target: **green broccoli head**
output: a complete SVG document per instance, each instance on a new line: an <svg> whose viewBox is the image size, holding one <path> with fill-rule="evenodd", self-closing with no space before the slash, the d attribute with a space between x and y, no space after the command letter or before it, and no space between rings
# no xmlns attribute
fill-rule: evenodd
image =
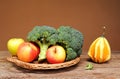
<svg viewBox="0 0 120 79"><path fill-rule="evenodd" d="M76 57L72 57L66 56L68 57L70 57L65 59L70 60L71 60L78 56L80 56L81 52L80 49L82 48L83 42L83 36L81 32L69 26L60 26L62 27L58 28L57 32L58 30L58 41L65 49L70 48L77 54L73 56L75 56ZM72 52L67 52L70 53L66 55L72 54Z"/></svg>
<svg viewBox="0 0 120 79"><path fill-rule="evenodd" d="M55 28L48 26L35 26L31 32L29 32L28 37L27 36L28 41L33 41L33 42L37 40L41 41L42 42L49 42L49 40L46 40L54 34L56 34L56 32L57 32Z"/></svg>
<svg viewBox="0 0 120 79"><path fill-rule="evenodd" d="M48 26L35 26L32 31L29 32L27 38L28 41L31 41L37 43L40 47L40 51L41 49L39 56L38 61L42 61L42 60L46 59L46 52L49 46L52 45L56 44L56 41L54 41L56 38L56 34L57 32L55 28Z"/></svg>
<svg viewBox="0 0 120 79"><path fill-rule="evenodd" d="M82 47L78 50L77 55L78 56L80 56L82 52Z"/></svg>
<svg viewBox="0 0 120 79"><path fill-rule="evenodd" d="M66 51L66 61L71 60L77 57L77 55L75 51L71 48L67 48Z"/></svg>

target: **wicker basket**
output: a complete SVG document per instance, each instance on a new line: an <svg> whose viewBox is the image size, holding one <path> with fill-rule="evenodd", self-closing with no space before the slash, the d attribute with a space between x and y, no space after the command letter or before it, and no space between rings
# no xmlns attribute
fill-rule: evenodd
<svg viewBox="0 0 120 79"><path fill-rule="evenodd" d="M62 63L58 64L54 64L42 63L28 63L18 60L18 58L16 57L7 57L7 60L17 65L18 66L19 66L26 69L35 70L45 70L54 69L58 69L72 66L78 63L79 63L80 59L80 57L78 57L73 60Z"/></svg>

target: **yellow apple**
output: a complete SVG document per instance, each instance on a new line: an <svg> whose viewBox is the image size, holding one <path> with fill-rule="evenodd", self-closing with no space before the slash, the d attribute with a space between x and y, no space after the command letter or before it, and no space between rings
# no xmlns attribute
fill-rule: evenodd
<svg viewBox="0 0 120 79"><path fill-rule="evenodd" d="M11 54L12 55L17 55L17 52L19 45L23 43L25 41L21 38L12 38L8 40L7 45L8 50Z"/></svg>

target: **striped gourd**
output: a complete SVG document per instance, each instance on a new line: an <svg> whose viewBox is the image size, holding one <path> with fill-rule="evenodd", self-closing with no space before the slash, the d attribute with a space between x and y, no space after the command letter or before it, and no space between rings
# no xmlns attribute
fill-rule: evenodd
<svg viewBox="0 0 120 79"><path fill-rule="evenodd" d="M100 63L106 62L106 61L110 60L111 56L111 49L108 41L104 36L104 35L100 37L99 37L94 41L93 42L90 46L89 51L88 49L88 54L91 59L95 62Z"/></svg>

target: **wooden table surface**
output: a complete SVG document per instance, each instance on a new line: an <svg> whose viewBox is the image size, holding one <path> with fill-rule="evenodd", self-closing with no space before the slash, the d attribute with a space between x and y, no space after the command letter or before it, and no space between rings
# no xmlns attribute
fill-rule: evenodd
<svg viewBox="0 0 120 79"><path fill-rule="evenodd" d="M81 60L77 65L67 68L60 69L56 70L30 70L24 69L20 67L19 67L12 63L7 61L6 58L7 57L11 56L10 55L8 51L0 51L0 79L17 79L15 78L20 79L120 79L120 52L112 52L112 56L110 61L106 63L100 64L94 63L90 61L88 61L89 57L88 58L87 53L82 54L81 56ZM85 70L85 66L89 63L92 63L94 66L95 67L91 70Z"/></svg>

